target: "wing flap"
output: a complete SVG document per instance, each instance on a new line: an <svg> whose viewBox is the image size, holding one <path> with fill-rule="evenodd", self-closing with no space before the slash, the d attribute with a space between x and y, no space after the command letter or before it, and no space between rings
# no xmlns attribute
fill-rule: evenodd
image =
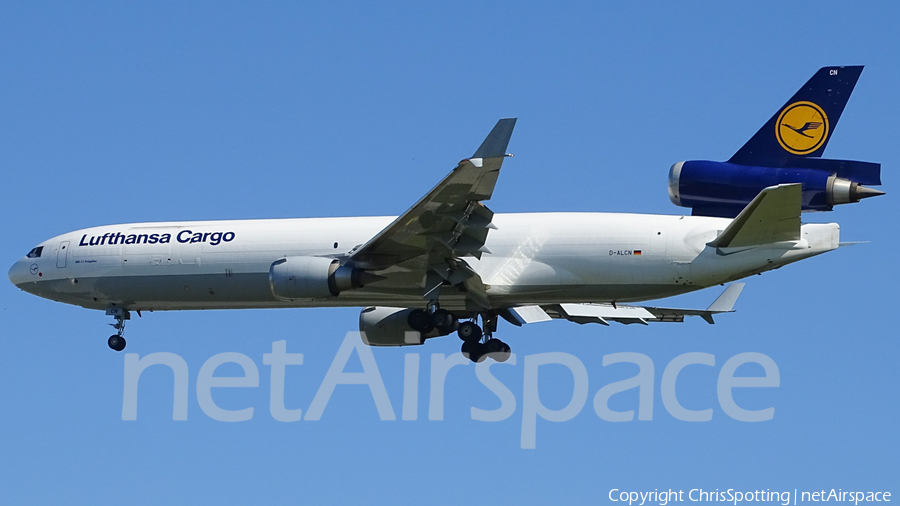
<svg viewBox="0 0 900 506"><path fill-rule="evenodd" d="M536 323L545 321L549 321L552 319L539 305L534 305L530 306L524 306L509 308L509 311L520 324Z"/></svg>
<svg viewBox="0 0 900 506"><path fill-rule="evenodd" d="M610 321L625 324L641 324L646 325L651 322L683 322L686 316L699 316L709 323L714 324L713 315L733 311L733 307L743 288L745 283L733 283L727 287L719 297L705 310L623 305L619 304L567 303L509 308L508 311L518 324L535 323L552 319L565 319L579 324L594 323L608 326Z"/></svg>
<svg viewBox="0 0 900 506"><path fill-rule="evenodd" d="M632 321L633 320L644 320L654 318L654 315L642 307L636 306L619 305L615 306L608 304L560 304L560 306L567 315L571 317L592 318L599 318L603 320L611 320L615 321L621 319Z"/></svg>

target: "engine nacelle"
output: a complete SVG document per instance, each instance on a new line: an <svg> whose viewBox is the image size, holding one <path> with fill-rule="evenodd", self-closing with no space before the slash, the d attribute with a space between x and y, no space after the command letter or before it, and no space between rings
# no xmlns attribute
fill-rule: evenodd
<svg viewBox="0 0 900 506"><path fill-rule="evenodd" d="M408 320L409 313L414 309L387 307L366 307L360 312L359 327L365 343L371 346L402 346L419 345L424 343L424 339L421 333L413 330L409 327Z"/></svg>
<svg viewBox="0 0 900 506"><path fill-rule="evenodd" d="M282 258L276 261L270 266L269 277L270 289L277 298L287 300L301 300L326 298L336 296L343 291L362 287L367 278L381 278L348 266L341 266L337 259L322 257L306 257L298 256Z"/></svg>
<svg viewBox="0 0 900 506"><path fill-rule="evenodd" d="M749 166L726 162L702 161L689 161L676 163L670 169L668 183L669 199L678 206L693 208L693 215L734 217L764 188L780 184L802 183L802 211L829 211L836 205L857 202L864 198L883 194L884 193L861 185L868 184L880 185L880 164L851 161L797 158L793 163L800 167L765 167Z"/></svg>

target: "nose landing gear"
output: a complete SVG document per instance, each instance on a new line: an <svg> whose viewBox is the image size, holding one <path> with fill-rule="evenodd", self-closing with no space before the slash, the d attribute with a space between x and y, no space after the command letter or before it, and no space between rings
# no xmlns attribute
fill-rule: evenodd
<svg viewBox="0 0 900 506"><path fill-rule="evenodd" d="M123 336L125 325L125 321L130 319L130 313L126 309L115 307L111 307L106 309L106 314L115 318L116 323L109 325L118 331L108 338L108 346L115 351L119 352L125 349L126 345L126 341Z"/></svg>

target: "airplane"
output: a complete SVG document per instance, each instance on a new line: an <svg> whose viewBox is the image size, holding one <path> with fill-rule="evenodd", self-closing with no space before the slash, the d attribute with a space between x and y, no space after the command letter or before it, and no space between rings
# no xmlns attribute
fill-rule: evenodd
<svg viewBox="0 0 900 506"><path fill-rule="evenodd" d="M682 322L686 316L699 316L712 325L714 315L731 311L744 284L734 282L705 310L631 305L728 283L834 250L842 245L838 223L801 223L802 211L830 211L833 207L884 193L863 185L880 185L880 164L820 158L864 67L822 67L728 162L684 161L671 166L667 191L674 204L692 209L691 216L608 213L542 213L496 214L483 203L491 198L517 119L500 119L473 155L463 160L441 181L401 216L138 223L93 227L56 236L39 244L9 269L9 280L22 290L44 298L106 312L116 320L107 346L119 352L125 348L124 327L132 312L178 310L363 306L358 323L365 343L375 346L421 345L432 338L456 333L469 360L507 360L512 349L494 336L500 318L517 326L560 318L582 324ZM813 125L817 128L782 129L780 125Z"/></svg>

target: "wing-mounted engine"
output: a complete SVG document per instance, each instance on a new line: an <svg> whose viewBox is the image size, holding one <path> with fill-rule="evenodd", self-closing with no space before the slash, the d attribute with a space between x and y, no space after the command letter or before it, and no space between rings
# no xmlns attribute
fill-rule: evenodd
<svg viewBox="0 0 900 506"><path fill-rule="evenodd" d="M366 344L374 346L403 346L424 344L425 339L447 335L458 330L460 325L456 315L442 309L429 313L417 308L375 307L366 307L360 312L359 326Z"/></svg>
<svg viewBox="0 0 900 506"><path fill-rule="evenodd" d="M421 333L410 328L408 323L409 315L414 309L409 309L389 307L367 307L361 311L359 321L359 328L365 343L371 346L402 346L419 345L424 343L424 338Z"/></svg>
<svg viewBox="0 0 900 506"><path fill-rule="evenodd" d="M343 291L361 288L367 283L373 282L383 278L361 270L340 264L338 259L323 257L313 257L298 256L279 259L272 264L269 271L269 278L270 288L274 296L283 300L301 300L327 298L337 296Z"/></svg>
<svg viewBox="0 0 900 506"><path fill-rule="evenodd" d="M823 159L822 155L862 71L863 66L823 67L739 150L726 162L702 161L687 161L674 164L669 173L668 188L671 201L677 205L692 208L692 215L734 217L764 188L785 184L802 183L802 211L830 211L836 205L858 202L865 198L885 194L863 185L881 185L880 164L858 161Z"/></svg>

